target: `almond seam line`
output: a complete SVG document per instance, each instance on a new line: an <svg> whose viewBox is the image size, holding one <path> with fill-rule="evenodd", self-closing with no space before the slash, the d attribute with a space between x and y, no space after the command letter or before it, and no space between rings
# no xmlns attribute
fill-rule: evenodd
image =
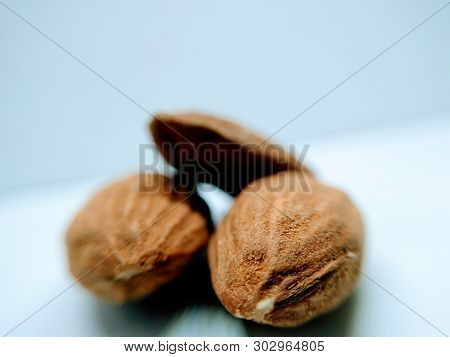
<svg viewBox="0 0 450 357"><path fill-rule="evenodd" d="M261 141L260 144L264 143L300 117L322 101L323 100L370 65L400 42L418 29L442 11L450 4L450 1L448 1L430 15L424 19L376 55L336 85L330 89L308 106L274 132ZM374 279L372 278L355 265L356 268L368 279L416 315L444 336L449 337L446 333L428 320L404 302ZM265 198L258 194L258 196L271 205L279 211L282 211ZM290 218L289 216L283 213L286 217Z"/></svg>
<svg viewBox="0 0 450 357"><path fill-rule="evenodd" d="M145 232L167 215L178 207L191 197L195 192L192 192L188 195L181 201L173 207L158 217L151 223L135 235L126 240L125 243L120 246L114 250L108 255L97 263L90 269L78 277L55 296L43 304L5 333L1 337L6 337L9 335L19 327L37 314L62 295L75 285L82 279L100 265L110 258L119 251L128 245L132 241L136 239Z"/></svg>
<svg viewBox="0 0 450 357"><path fill-rule="evenodd" d="M90 66L69 50L62 45L41 29L28 20L14 9L1 0L0 0L0 4L9 11L28 25L69 56L94 75L105 83L109 85L114 90L143 111L152 118L159 121L172 131L193 145L194 144L178 131L160 119L153 113L122 90L105 77Z"/></svg>
<svg viewBox="0 0 450 357"><path fill-rule="evenodd" d="M361 268L351 262L348 262L353 266L358 270L359 270L361 274L393 298L399 303L409 310L426 323L431 327L441 334L445 337L449 336L441 329L431 322L421 314L419 313L389 290L376 280L363 271ZM272 202L256 192L254 192L255 194L266 202L289 219L294 220L279 208L275 206Z"/></svg>
<svg viewBox="0 0 450 357"><path fill-rule="evenodd" d="M144 107L134 99L128 95L110 81L87 64L74 54L59 43L38 27L32 23L15 10L2 1L0 0L0 2L4 7L23 21L64 52L89 71L111 87L117 92L134 104L153 118L163 123L168 128L180 136L188 142L192 144L192 142L171 126L158 118L150 111ZM111 257L115 253L127 245L129 241L128 239L124 245L120 247L98 263L90 270L85 273L68 286L61 292L53 298L36 310L24 320L11 329L3 336L7 336L17 328L40 311L70 288L99 265ZM279 211L290 219L292 219L280 210ZM144 231L150 227L156 222L147 227ZM186 200L189 196L185 200L181 201L180 204ZM143 231L137 234L143 234ZM266 200L258 194L257 195ZM137 236L130 239L137 238Z"/></svg>
<svg viewBox="0 0 450 357"><path fill-rule="evenodd" d="M260 144L263 143L271 138L298 119L301 116L307 112L318 104L339 88L354 77L379 58L395 46L404 39L421 27L430 20L442 11L449 5L450 5L450 1L448 1L435 11L405 33L399 38L393 42L372 58L353 72L343 80L330 89L304 109L280 127L275 131L260 142Z"/></svg>
<svg viewBox="0 0 450 357"><path fill-rule="evenodd" d="M192 143L190 140L166 123L158 118L151 112L91 67L84 62L78 57L68 50L47 34L1 0L0 3L7 9L59 48L85 68L107 84L117 92L134 104L153 118L160 121L171 130L179 135L188 142ZM448 6L450 2L447 2L432 14L426 18L366 63L341 82L327 92L273 133L259 143L262 143L268 140L324 99L333 92L348 81L389 50ZM16 329L35 315L68 290L99 265L108 259L119 250L127 245L131 239L135 239L163 217L189 198L192 194L186 197L186 198L147 227L136 235L125 242L125 244L118 248L88 271L78 278L54 297L31 314L25 319L4 334L3 337L7 336ZM388 293L399 302L409 309L426 322L445 336L446 334L386 289L380 284L361 271L363 275L367 277L377 285ZM272 206L288 218L293 219L262 196L255 192L254 193Z"/></svg>

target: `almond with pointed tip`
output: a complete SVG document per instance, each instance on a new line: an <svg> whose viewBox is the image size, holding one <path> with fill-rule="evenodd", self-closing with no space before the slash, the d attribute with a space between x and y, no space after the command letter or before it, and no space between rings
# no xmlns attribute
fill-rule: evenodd
<svg viewBox="0 0 450 357"><path fill-rule="evenodd" d="M150 130L157 146L167 161L181 172L187 174L193 181L191 186L195 186L196 182L206 182L217 186L235 197L243 188L256 179L286 170L303 170L308 171L298 160L285 149L266 140L261 136L239 125L231 120L216 117L211 115L193 112L170 114L164 113L156 114L150 124Z"/></svg>
<svg viewBox="0 0 450 357"><path fill-rule="evenodd" d="M343 192L321 184L312 177L308 177L310 192L306 192L298 174L290 171L263 178L249 185L238 197L210 240L208 252L212 283L217 295L227 310L235 316L270 325L287 327L296 326L333 309L341 303L353 290L359 277L363 248L363 225L358 210Z"/></svg>
<svg viewBox="0 0 450 357"><path fill-rule="evenodd" d="M70 271L83 285L99 297L118 302L140 299L150 294L161 286L178 276L194 254L206 245L210 234L210 225L209 210L200 197L176 192L173 182L165 176L154 174L139 174L120 180L96 193L76 216L68 230L66 238Z"/></svg>

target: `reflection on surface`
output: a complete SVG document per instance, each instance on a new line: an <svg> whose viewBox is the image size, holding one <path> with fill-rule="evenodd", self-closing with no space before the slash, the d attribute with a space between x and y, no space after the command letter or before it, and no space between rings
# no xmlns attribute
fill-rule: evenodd
<svg viewBox="0 0 450 357"><path fill-rule="evenodd" d="M209 272L205 253L195 259L182 276L166 286L145 300L138 303L128 304L121 306L112 305L99 301L96 306L96 311L100 327L104 329L105 335L114 336L347 336L352 335L352 324L358 295L354 295L336 310L297 328L276 328L234 318L221 305L211 287Z"/></svg>

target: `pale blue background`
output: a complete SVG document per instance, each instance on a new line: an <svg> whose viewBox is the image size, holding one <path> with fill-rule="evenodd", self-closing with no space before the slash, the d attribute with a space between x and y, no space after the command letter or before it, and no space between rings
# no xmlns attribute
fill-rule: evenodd
<svg viewBox="0 0 450 357"><path fill-rule="evenodd" d="M10 1L6 3L151 111L195 108L229 115L267 135L274 131L441 6L441 1L129 1ZM312 144L306 160L323 181L346 190L363 211L367 234L367 251L363 271L406 304L443 331L450 334L450 292L448 285L450 238L449 212L450 150L450 6L274 137L283 144ZM137 169L139 144L150 142L146 127L149 116L0 5L0 334L6 332L73 282L67 271L63 237L72 216L92 192L107 181ZM273 329L232 318L210 294L206 269L193 270L179 285L168 287L144 304L117 308L97 300L76 285L10 334L16 336L201 335L259 335L438 336L439 332L364 276L356 294L336 312L294 330ZM222 195L210 192L204 196L210 202L216 222L225 213L232 200Z"/></svg>
<svg viewBox="0 0 450 357"><path fill-rule="evenodd" d="M442 5L443 0L413 1L198 1L28 1L4 0L12 7L150 111L197 108L232 116L266 134L274 131ZM146 129L147 115L0 5L0 161L2 165L0 188L37 182L117 172L136 168L137 144L150 141ZM308 137L400 120L411 121L425 115L450 108L450 10L446 9L383 56L275 137L284 143L307 141Z"/></svg>

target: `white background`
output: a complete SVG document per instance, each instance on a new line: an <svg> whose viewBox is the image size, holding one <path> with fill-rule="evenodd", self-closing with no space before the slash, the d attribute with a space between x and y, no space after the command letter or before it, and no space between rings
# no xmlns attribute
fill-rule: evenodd
<svg viewBox="0 0 450 357"><path fill-rule="evenodd" d="M231 318L218 303L208 286L208 274L201 261L194 264L181 281L168 287L140 305L117 307L96 300L78 286L72 287L10 334L14 335L45 336L264 335L440 336L440 332L423 319L450 333L450 292L448 285L450 238L449 216L450 148L450 6L421 27L281 132L274 138L285 144L312 144L306 160L325 182L344 188L362 209L367 227L367 253L364 271L386 291L364 276L356 294L337 311L296 329L274 329ZM198 108L242 118L241 123L270 134L441 6L440 1L306 2L287 1L259 2L170 1L138 2L119 2L11 1L7 3L150 111ZM72 283L66 267L63 237L68 222L87 197L104 182L137 169L138 144L150 142L146 127L149 116L0 5L0 231L0 332L5 333ZM218 193L206 195L218 220L225 212L231 200Z"/></svg>
<svg viewBox="0 0 450 357"><path fill-rule="evenodd" d="M445 0L374 1L199 1L47 1L4 0L26 18L150 111L196 108L232 116L264 133L271 133L439 8ZM112 89L29 26L0 5L0 160L2 164L0 187L10 187L37 182L117 172L126 169L135 169L137 145L150 141L146 129L148 115ZM446 9L389 51L278 135L279 142L301 142L312 136L398 120L409 121L434 112L449 109L450 11Z"/></svg>
<svg viewBox="0 0 450 357"><path fill-rule="evenodd" d="M162 338L119 338L10 338L0 340L0 351L12 357L32 354L34 356L60 356L63 351L65 356L96 355L119 356L129 356L130 352L125 351L124 344L153 344L153 351L143 352L144 353L159 356L196 356L203 355L226 356L231 354L237 356L294 356L299 354L303 355L326 356L378 356L388 353L392 355L406 354L410 356L419 356L428 355L435 356L448 355L450 348L450 339L416 338L350 338L346 339L332 338L309 339L279 338ZM317 350L313 351L295 350L279 352L280 351L270 352L254 351L253 345L258 342L267 344L274 341L286 344L289 340L294 347L298 341L300 347L304 341L313 346L318 346L319 340L324 347L322 351ZM206 343L210 349L219 348L225 344L229 349L230 344L239 344L239 352L229 350L217 352L199 352L190 350L173 354L166 352L168 348L173 349L178 345L187 343L193 349ZM164 350L155 352L156 347L160 344L164 346ZM167 347L170 343L172 347Z"/></svg>

